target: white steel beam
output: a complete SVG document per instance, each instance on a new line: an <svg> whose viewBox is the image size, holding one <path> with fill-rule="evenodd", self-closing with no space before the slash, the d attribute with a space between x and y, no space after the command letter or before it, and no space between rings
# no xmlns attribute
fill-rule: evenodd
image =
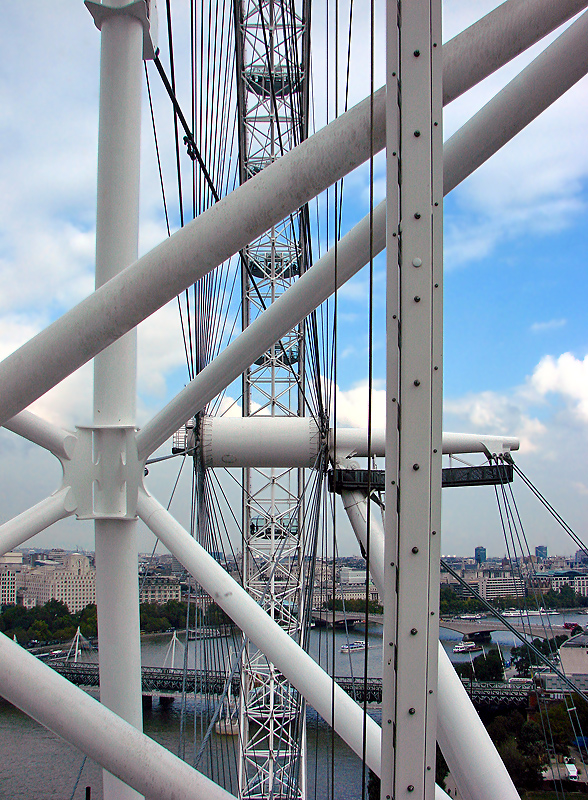
<svg viewBox="0 0 588 800"><path fill-rule="evenodd" d="M0 384L4 387L0 403L0 425L4 423L171 299L277 222L366 160L369 155L369 116L370 102L367 98L273 164L139 260L114 280L83 301L0 363ZM446 86L454 86L462 73L467 75L476 69L481 30L474 32L467 30L451 41L453 53L443 73ZM490 58L484 74L475 73L478 81L520 52L519 36L513 31L515 41L509 44L506 37L499 49L502 55ZM384 89L375 93L374 146L376 152L383 147L385 121L383 117ZM546 28L566 19L573 2L556 3L548 25L536 30L536 40L548 32ZM496 31L496 40L502 41L502 33ZM560 16L554 9L565 6ZM454 99L451 88L447 101ZM198 263L194 262L194 253L198 253ZM456 185L451 178L446 185Z"/></svg>
<svg viewBox="0 0 588 800"><path fill-rule="evenodd" d="M154 800L235 800L234 796L194 769L108 709L105 705L92 698L4 635L0 633L0 684L2 696L31 717L77 748L117 777L118 784L123 791L129 787Z"/></svg>
<svg viewBox="0 0 588 800"><path fill-rule="evenodd" d="M127 13L116 13L126 4L126 0L111 0L102 7L106 15L101 24L101 40L95 281L98 292L116 280L116 276L137 259L138 246L143 27L139 19ZM142 730L141 664L139 607L137 519L119 518L119 466L125 459L119 448L116 432L103 431L104 435L94 437L95 461L106 466L101 487L101 508L109 510L95 519L96 595L100 660L100 701L137 729ZM127 428L136 424L136 330L132 330L96 355L94 363L94 425L99 428ZM104 800L132 800L141 796L106 770L103 775ZM81 327L75 336L79 339L86 333Z"/></svg>
<svg viewBox="0 0 588 800"><path fill-rule="evenodd" d="M443 646L439 642L438 651L438 694L437 739L459 791L464 800L519 800L519 796L506 768L477 713ZM355 534L364 549L368 547L367 531L368 511L368 495L360 490L342 490L341 495L343 504ZM384 531L373 508L370 517L370 560L369 567L372 578L380 592L384 594Z"/></svg>
<svg viewBox="0 0 588 800"><path fill-rule="evenodd" d="M382 767L381 798L430 800L434 795L437 689L439 559L441 495L442 325L442 186L441 0L413 0L407 3L388 3L387 28L387 223L386 492L384 595L384 652L382 674Z"/></svg>
<svg viewBox="0 0 588 800"><path fill-rule="evenodd" d="M208 552L191 537L163 506L141 489L139 496L138 512L141 519L236 624L283 674L361 759L364 751L364 714L360 706L344 691L333 683L332 678L280 627L214 559ZM380 727L368 716L365 722L366 729L365 752L366 763L376 774L380 774Z"/></svg>
<svg viewBox="0 0 588 800"><path fill-rule="evenodd" d="M480 166L586 74L588 70L588 13L585 13L565 31L446 142L444 148L444 194L448 193Z"/></svg>
<svg viewBox="0 0 588 800"><path fill-rule="evenodd" d="M189 418L204 408L207 403L237 378L262 354L317 307L335 291L335 274L337 274L337 286L341 286L365 265L369 252L370 220L368 215L362 220L337 244L337 271L335 271L335 248L331 249L279 297L186 386L181 392L137 433L138 456L146 458ZM373 249L376 254L385 248L385 227L386 205L382 202L374 211Z"/></svg>
<svg viewBox="0 0 588 800"><path fill-rule="evenodd" d="M300 468L313 468L324 444L337 460L371 456L385 457L385 428L373 428L370 433L370 446L368 454L368 431L364 428L339 428L329 430L327 441L323 443L317 423L312 418L281 417L214 417L204 416L201 423L200 440L203 466L207 468L223 467ZM501 454L519 449L518 438L481 434L442 433L442 454L479 453ZM337 448L336 454L332 451L335 444Z"/></svg>
<svg viewBox="0 0 588 800"><path fill-rule="evenodd" d="M3 554L19 546L38 533L44 530L56 522L69 516L75 512L76 506L75 498L70 487L66 486L0 526L0 554Z"/></svg>
<svg viewBox="0 0 588 800"><path fill-rule="evenodd" d="M61 460L71 458L77 441L76 435L55 425L27 410L26 409L4 423L5 428L34 443L49 451Z"/></svg>
<svg viewBox="0 0 588 800"><path fill-rule="evenodd" d="M473 129L467 122L445 145L443 151L443 192L444 196L474 171L526 125L567 90L580 77L588 71L588 48L580 48L579 43L585 37L586 15L585 14L524 71L527 75L523 82L515 79L473 119L484 113L483 125L477 121ZM244 332L137 434L140 457L146 458L191 416L200 410L260 355L334 292L334 247L290 288ZM348 279L367 263L369 252L369 215L342 238L337 250L338 286ZM374 257L385 248L385 203L374 209L372 250ZM533 65L541 59L540 73L552 71L550 90L543 97L540 85L533 88L534 76ZM555 46L564 36L574 44L571 60L576 62L572 81L568 73L570 54L566 52L565 45ZM533 112L529 115L526 97L532 88Z"/></svg>
<svg viewBox="0 0 588 800"><path fill-rule="evenodd" d="M385 457L385 429L373 428L370 435L370 447L368 453L368 432L366 428L337 428L336 437L332 428L329 432L329 449L334 458L341 459L372 456ZM442 454L486 453L498 454L519 449L519 440L515 437L508 437L485 434L477 434L442 432ZM336 443L336 454L332 447Z"/></svg>
<svg viewBox="0 0 588 800"><path fill-rule="evenodd" d="M0 363L0 425L16 414L106 347L129 331L198 279L229 258L258 236L364 162L369 157L372 98L368 98L287 153L98 289L91 295ZM373 140L376 152L383 148L385 136L384 108L386 91L382 88L373 96L374 122Z"/></svg>
<svg viewBox="0 0 588 800"><path fill-rule="evenodd" d="M443 105L448 104L561 25L588 5L588 0L508 0L447 42L443 47Z"/></svg>

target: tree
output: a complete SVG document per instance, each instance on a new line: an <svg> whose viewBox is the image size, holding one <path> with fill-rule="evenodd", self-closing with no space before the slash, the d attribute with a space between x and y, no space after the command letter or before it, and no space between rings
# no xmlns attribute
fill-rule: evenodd
<svg viewBox="0 0 588 800"><path fill-rule="evenodd" d="M36 619L31 625L27 633L29 640L36 640L40 642L45 642L51 640L51 632L47 623L45 620Z"/></svg>
<svg viewBox="0 0 588 800"><path fill-rule="evenodd" d="M501 658L497 648L491 648L489 651L473 659L473 664L466 662L455 665L456 672L462 677L469 679L471 678L481 681L499 681L503 679L503 667Z"/></svg>
<svg viewBox="0 0 588 800"><path fill-rule="evenodd" d="M543 780L541 768L541 760L533 756L526 756L518 749L516 740L512 737L498 747L498 751L513 782L517 788L532 789L538 788L542 786Z"/></svg>

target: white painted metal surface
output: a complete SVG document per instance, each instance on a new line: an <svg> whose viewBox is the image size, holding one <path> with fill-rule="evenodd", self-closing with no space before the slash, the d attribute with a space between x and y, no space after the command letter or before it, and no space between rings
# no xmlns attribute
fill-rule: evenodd
<svg viewBox="0 0 588 800"><path fill-rule="evenodd" d="M315 467L322 443L319 429L312 418L298 417L281 417L256 416L243 418L217 417L204 417L201 424L201 443L204 467L218 467L311 468Z"/></svg>
<svg viewBox="0 0 588 800"><path fill-rule="evenodd" d="M104 705L88 695L0 633L0 682L3 696L34 719L76 747L115 776L122 793L118 797L127 796L130 790L136 798L137 791L154 800L234 800L233 796L115 714ZM43 691L32 691L32 687L43 687Z"/></svg>
<svg viewBox="0 0 588 800"><path fill-rule="evenodd" d="M497 751L475 709L444 648L439 641L438 650L438 701L436 737L463 800L489 800L493 798L504 800L519 800L519 795ZM355 534L365 550L367 546L368 501L366 493L360 490L343 490L341 494L343 504ZM384 585L384 532L378 516L379 512L372 508L370 519L370 572L374 582L382 594Z"/></svg>
<svg viewBox="0 0 588 800"><path fill-rule="evenodd" d="M139 495L138 512L141 519L197 580L213 599L234 621L241 630L257 645L329 724L333 723L337 733L361 757L363 750L363 710L339 687L335 685L329 675L276 624L244 590L182 527L155 499L143 491ZM366 762L377 775L380 771L380 727L368 716L366 727ZM334 695L334 709L330 703Z"/></svg>
<svg viewBox="0 0 588 800"><path fill-rule="evenodd" d="M443 47L443 104L446 105L524 51L586 7L588 2L583 0L508 0L449 41Z"/></svg>
<svg viewBox="0 0 588 800"><path fill-rule="evenodd" d="M264 417L241 418L229 417L203 417L201 424L201 443L204 467L286 467L313 468L323 444L338 460L365 457L369 454L379 457L385 457L385 428L373 428L370 435L370 450L368 454L368 432L366 428L344 428L330 429L327 441L322 443L317 424L311 419ZM451 433L444 432L442 438L442 454L482 453L499 454L519 449L519 440L515 437L503 437L494 435ZM337 446L337 453L333 453L333 444Z"/></svg>
<svg viewBox="0 0 588 800"><path fill-rule="evenodd" d="M444 194L449 192L510 140L588 72L588 11L569 27L550 45L446 142L444 149Z"/></svg>
<svg viewBox="0 0 588 800"><path fill-rule="evenodd" d="M102 430L93 436L90 458L99 465L101 472L97 485L88 475L88 488L98 502L88 515L95 518L96 597L100 651L100 702L138 729L142 730L141 667L138 581L137 521L133 510L129 519L124 498L125 488L118 479L126 458L126 433L135 423L136 397L136 330L132 330L97 355L94 364L94 425ZM140 20L130 14L112 13L103 18L101 29L101 54L96 241L96 287L100 288L137 259L138 237L143 28ZM105 800L132 800L140 795L114 775L104 771L103 790ZM109 5L119 7L125 5L124 0L116 0ZM136 462L131 468L140 474L141 466Z"/></svg>
<svg viewBox="0 0 588 800"><path fill-rule="evenodd" d="M69 516L75 511L76 505L75 498L70 488L66 486L0 526L0 554L3 554L21 545L36 534L46 529L56 522Z"/></svg>
<svg viewBox="0 0 588 800"><path fill-rule="evenodd" d="M387 186L388 208L387 264L387 375L386 486L387 508L385 523L384 652L382 678L382 797L430 799L434 797L438 621L439 561L441 478L442 330L442 307L436 296L442 293L442 244L436 228L442 219L441 62L441 0L412 0L397 11L395 3L389 4L387 26L387 77L388 91ZM400 119L400 138L394 135L396 117ZM398 208L391 200L398 197Z"/></svg>
<svg viewBox="0 0 588 800"><path fill-rule="evenodd" d="M62 429L29 411L25 410L6 422L3 426L15 433L49 451L61 459L70 459L74 452L76 441L75 434Z"/></svg>

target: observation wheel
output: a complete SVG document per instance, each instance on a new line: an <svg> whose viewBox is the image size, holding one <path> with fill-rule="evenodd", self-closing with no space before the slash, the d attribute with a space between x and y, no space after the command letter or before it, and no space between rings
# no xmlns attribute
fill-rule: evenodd
<svg viewBox="0 0 588 800"><path fill-rule="evenodd" d="M460 791L476 800L518 797L515 788L438 644L439 527L442 453L507 451L517 444L502 437L443 435L441 428L442 254L442 198L587 71L588 16L580 16L524 73L443 145L440 125L443 106L582 10L586 2L510 1L441 48L441 2L424 0L387 4L387 91L380 89L306 138L309 69L308 6L291 2L219 3L209 18L222 29L232 20L238 80L239 187L234 189L213 149L205 151L197 127L207 116L205 96L186 118L177 99L172 63L168 79L156 49L155 2L87 3L102 36L96 291L0 364L0 423L52 453L63 466L63 484L55 493L0 527L3 551L16 547L53 523L73 514L94 521L96 538L101 704L83 694L0 634L0 693L100 763L105 769L104 794L107 800L147 797L231 800L231 792L141 734L141 675L137 572L137 525L139 518L185 567L199 587L243 633L240 731L243 736L237 790L242 797L304 797L304 698L382 781L382 797L433 799L441 791L434 786L435 741L439 741ZM328 456L333 461L387 456L383 481L387 500L385 527L372 512L372 474L347 489L346 505L385 605L382 726L375 722L304 650L309 583L303 567L317 535L305 527ZM308 353L316 344L312 311L387 247L387 430L329 431L318 375ZM137 253L142 60L154 60L173 104L177 143L185 134L193 184L204 183L207 196L193 190L193 219L144 257ZM138 430L136 417L135 328L142 320L192 287L199 329L187 386ZM387 147L387 203L375 206L372 169L369 214L317 259L312 259L306 204ZM196 522L186 530L143 484L145 465L181 426L191 419L202 449L195 472ZM244 473L242 586L211 553L206 469L227 465ZM29 404L93 357L95 361L94 422L71 433L27 411ZM209 335L210 299L225 280L220 266L231 261L244 278L241 305L243 331ZM244 417L231 421L204 412L222 406L221 392L242 379ZM216 29L201 20L201 41L212 64ZM196 441L186 436L183 452L190 455Z"/></svg>
<svg viewBox="0 0 588 800"><path fill-rule="evenodd" d="M246 182L306 138L308 129L310 2L234 0L240 183ZM306 549L317 537L306 509L307 492L304 471L296 468L264 469L262 465L243 468L243 587L298 644L305 646L309 620ZM239 798L306 797L306 713L304 700L260 650L248 642L243 653L240 707L240 736L242 748L239 766ZM242 250L242 324L243 330L287 290L310 264L308 210L305 206L270 229ZM305 392L305 325L303 321L265 352L243 373L243 418L260 418L259 434L264 437L263 418L303 417L308 413Z"/></svg>

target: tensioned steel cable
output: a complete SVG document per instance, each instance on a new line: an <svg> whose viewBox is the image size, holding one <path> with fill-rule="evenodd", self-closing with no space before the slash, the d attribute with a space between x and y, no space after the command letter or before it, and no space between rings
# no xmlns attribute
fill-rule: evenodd
<svg viewBox="0 0 588 800"><path fill-rule="evenodd" d="M374 191L374 145L373 128L374 108L373 110L375 51L375 15L374 0L371 0L370 7L370 150L369 168L370 170L369 191L369 267L368 346L368 397L367 446L368 458L367 481L366 538L365 618L365 636L364 683L362 758L362 800L365 798L367 789L366 770L367 726L367 701L368 651L368 639L370 582L371 512L371 470L372 466L371 449L373 416L372 412L373 392L373 327L374 253L373 241Z"/></svg>
<svg viewBox="0 0 588 800"><path fill-rule="evenodd" d="M511 536L515 562L518 566L518 560L515 542L512 533L511 519L512 515L510 512L509 502L504 490L505 485L503 480L500 485L502 491L498 493L498 486L494 486L497 501L499 508L500 517L510 562L511 564L511 575L515 573L513 561L510 555L505 519L508 523ZM544 710L540 701L538 704L545 744L548 745L550 740L553 747L553 737L551 733L551 723L548 713L545 720ZM529 637L531 637L531 622L527 612L526 617L526 621L529 627ZM490 462L495 461L499 467L500 458L492 459L491 457ZM521 556L525 555L521 545ZM523 615L521 616L521 621L524 627ZM502 474L499 469L499 474L502 479ZM530 661L530 651L527 649ZM521 574L518 579L522 581ZM504 514L502 509L504 504ZM501 505L501 496L503 502ZM536 607L539 608L538 602Z"/></svg>
<svg viewBox="0 0 588 800"><path fill-rule="evenodd" d="M588 554L588 547L566 522L556 510L523 472L517 464L510 458L507 462L512 464L514 470L532 492L540 501L558 523L574 542L584 553Z"/></svg>
<svg viewBox="0 0 588 800"><path fill-rule="evenodd" d="M525 634L520 632L495 608L486 600L482 598L478 591L456 572L452 568L443 558L440 561L442 567L456 580L480 603L495 617L500 620L505 627L520 641L533 652L536 657L552 671L556 673L566 684L572 691L578 694L584 701L588 703L588 696L580 689L555 665L550 661L548 656L545 655L530 642L525 638Z"/></svg>
<svg viewBox="0 0 588 800"><path fill-rule="evenodd" d="M531 557L531 552L511 484L502 480L500 486L507 515L511 515L513 528L516 530L521 554L528 562L532 578L537 576ZM564 692L564 702L572 730L577 738L582 736L582 730L576 707ZM551 634L551 639L546 637L550 656L552 657L556 654L555 635L551 622L551 618L547 614L547 625ZM535 591L536 608L540 611L538 595ZM542 613L540 617L545 632L546 624ZM495 461L498 465L502 459L496 456ZM584 764L584 758L580 747L580 756ZM541 703L539 703L540 714L542 712ZM549 717L547 714L548 720L550 725Z"/></svg>

